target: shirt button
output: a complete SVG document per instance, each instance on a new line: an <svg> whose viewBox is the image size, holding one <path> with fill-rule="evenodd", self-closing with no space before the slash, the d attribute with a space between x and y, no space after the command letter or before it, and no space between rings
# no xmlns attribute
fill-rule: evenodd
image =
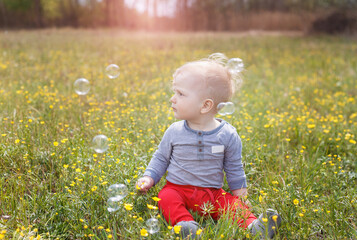
<svg viewBox="0 0 357 240"><path fill-rule="evenodd" d="M197 143L202 144L202 141L200 141Z"/></svg>
<svg viewBox="0 0 357 240"><path fill-rule="evenodd" d="M199 149L199 152L202 152L202 149Z"/></svg>
<svg viewBox="0 0 357 240"><path fill-rule="evenodd" d="M201 136L202 134L202 132L198 132L198 135Z"/></svg>

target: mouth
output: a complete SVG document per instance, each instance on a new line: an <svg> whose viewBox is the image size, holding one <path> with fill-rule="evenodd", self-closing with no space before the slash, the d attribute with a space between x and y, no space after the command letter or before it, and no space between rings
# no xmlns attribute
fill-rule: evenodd
<svg viewBox="0 0 357 240"><path fill-rule="evenodd" d="M171 107L174 112L176 112L177 111L175 107Z"/></svg>

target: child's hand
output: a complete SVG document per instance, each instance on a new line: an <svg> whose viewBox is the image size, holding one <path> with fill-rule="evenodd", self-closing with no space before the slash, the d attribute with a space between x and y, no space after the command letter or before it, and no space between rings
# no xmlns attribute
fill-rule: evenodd
<svg viewBox="0 0 357 240"><path fill-rule="evenodd" d="M232 190L233 195L236 196L240 197L240 198L244 204L245 203L250 209L252 206L251 204L247 197L248 195L248 193L247 188L243 188L241 189Z"/></svg>
<svg viewBox="0 0 357 240"><path fill-rule="evenodd" d="M145 193L154 185L154 181L151 177L147 176L145 176L141 178L136 182L136 188L140 191L144 193Z"/></svg>

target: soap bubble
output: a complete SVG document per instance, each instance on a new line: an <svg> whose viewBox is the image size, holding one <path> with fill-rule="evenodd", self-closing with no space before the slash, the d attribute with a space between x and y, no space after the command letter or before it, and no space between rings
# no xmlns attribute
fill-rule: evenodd
<svg viewBox="0 0 357 240"><path fill-rule="evenodd" d="M221 53L217 52L219 53L214 53L209 56L208 58L217 62L222 63L220 64L224 64L226 63L228 59L225 54Z"/></svg>
<svg viewBox="0 0 357 240"><path fill-rule="evenodd" d="M118 210L119 210L121 202L116 197L112 197L108 199L107 204L107 210L110 212L114 212Z"/></svg>
<svg viewBox="0 0 357 240"><path fill-rule="evenodd" d="M79 95L85 95L89 92L90 88L90 84L88 80L84 78L81 78L77 79L74 83L74 88L75 92Z"/></svg>
<svg viewBox="0 0 357 240"><path fill-rule="evenodd" d="M217 105L218 113L223 116L232 114L235 110L235 108L234 103L230 102L222 102Z"/></svg>
<svg viewBox="0 0 357 240"><path fill-rule="evenodd" d="M109 199L110 198L114 198L118 201L120 201L125 197L128 195L128 190L126 186L127 185L121 184L114 184L110 186L109 186L107 190Z"/></svg>
<svg viewBox="0 0 357 240"><path fill-rule="evenodd" d="M151 218L147 220L146 223L147 229L148 227L147 231L151 234L157 233L160 229L159 222L156 218Z"/></svg>
<svg viewBox="0 0 357 240"><path fill-rule="evenodd" d="M228 60L227 65L228 69L231 74L237 74L243 71L244 67L244 63L243 63L242 59L238 58L232 58Z"/></svg>
<svg viewBox="0 0 357 240"><path fill-rule="evenodd" d="M92 142L94 150L98 153L102 153L106 151L107 150L109 146L108 145L108 138L104 135L98 135L93 138Z"/></svg>
<svg viewBox="0 0 357 240"><path fill-rule="evenodd" d="M107 76L111 79L117 78L120 74L119 66L118 66L115 64L111 64L106 67L106 72Z"/></svg>

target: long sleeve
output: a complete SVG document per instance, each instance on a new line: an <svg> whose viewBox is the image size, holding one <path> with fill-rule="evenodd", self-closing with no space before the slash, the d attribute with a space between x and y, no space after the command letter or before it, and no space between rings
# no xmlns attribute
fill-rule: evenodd
<svg viewBox="0 0 357 240"><path fill-rule="evenodd" d="M235 132L229 141L229 144L225 152L224 166L224 170L226 174L226 178L229 186L231 190L239 189L248 187L247 186L246 177L243 167L242 160L242 145L241 140L238 134Z"/></svg>
<svg viewBox="0 0 357 240"><path fill-rule="evenodd" d="M170 130L170 126L166 131L160 143L151 160L144 173L144 176L149 176L153 178L155 183L156 184L157 184L165 173L169 165L172 151L171 131Z"/></svg>

